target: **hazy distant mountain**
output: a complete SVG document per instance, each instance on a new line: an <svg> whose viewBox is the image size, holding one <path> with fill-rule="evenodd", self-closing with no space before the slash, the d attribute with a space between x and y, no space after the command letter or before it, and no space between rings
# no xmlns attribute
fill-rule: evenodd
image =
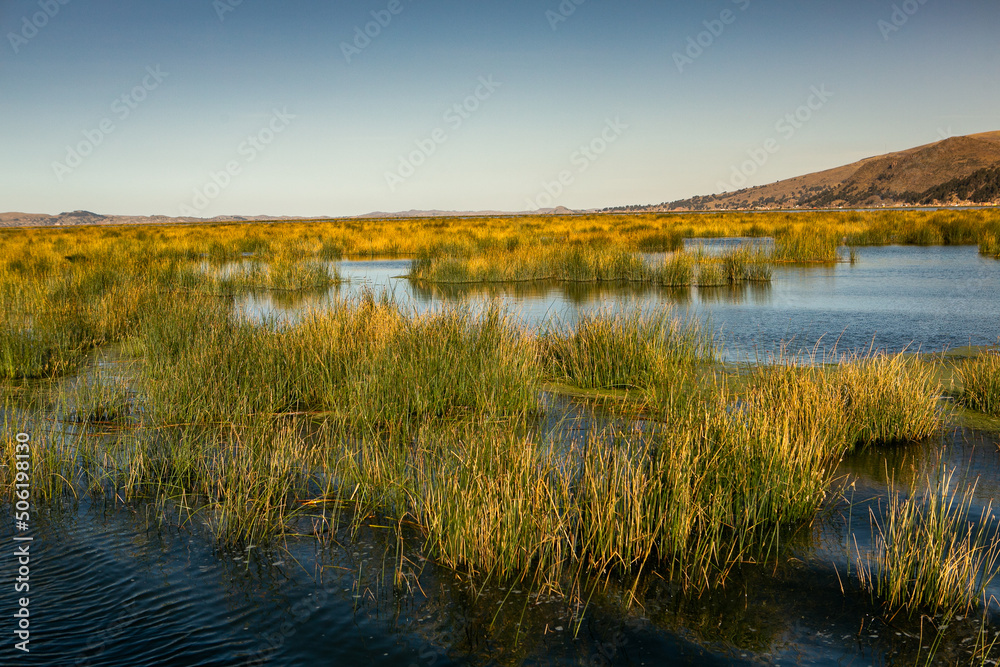
<svg viewBox="0 0 1000 667"><path fill-rule="evenodd" d="M1000 205L1000 171L1000 131L952 138L907 150L864 159L853 164L738 191L698 197L650 206L631 206L606 210L661 211L790 208L866 207L921 205Z"/></svg>
<svg viewBox="0 0 1000 667"><path fill-rule="evenodd" d="M169 224L174 223L197 222L277 220L294 218L278 218L271 216L246 217L242 216L220 216L215 218L205 219L182 217L101 215L87 211L74 211L53 215L12 212L0 214L0 227L39 227L89 225Z"/></svg>
<svg viewBox="0 0 1000 667"><path fill-rule="evenodd" d="M328 220L335 219L327 216L307 218L292 216L219 216L212 218L173 217L161 216L136 216L102 215L84 211L75 211L56 215L11 212L7 213L0 213L0 227L41 227L87 225L123 225L234 222L287 221L298 220ZM412 210L394 213L378 212L345 218L372 218L461 217L481 217L515 215L521 214L501 211L445 211L433 210L427 211ZM537 215L571 215L579 212L560 207L528 212Z"/></svg>

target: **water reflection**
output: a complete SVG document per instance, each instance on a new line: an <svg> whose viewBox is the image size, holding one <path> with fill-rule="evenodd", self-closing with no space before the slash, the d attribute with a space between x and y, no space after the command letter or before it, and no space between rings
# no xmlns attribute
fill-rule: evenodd
<svg viewBox="0 0 1000 667"><path fill-rule="evenodd" d="M555 281L507 284L449 284L445 285L413 284L410 288L415 299L422 304L429 305L439 302L456 302L498 300L511 302L538 301L577 307L619 302L635 299L648 299L670 304L686 304L691 302L693 287L665 287L624 283L559 283Z"/></svg>
<svg viewBox="0 0 1000 667"><path fill-rule="evenodd" d="M777 265L771 283L709 288L662 288L632 284L522 283L499 285L432 285L411 283L407 278L409 260L343 261L337 265L346 282L322 293L261 293L240 298L236 308L254 319L294 320L307 309L331 307L340 298L355 298L365 291L388 292L405 311L422 312L447 304L462 304L475 308L496 300L529 326L538 326L554 318L571 323L597 310L634 309L645 311L671 307L685 317L697 318L723 334L727 360L745 360L785 350L791 355L816 353L820 358L844 352L861 352L868 349L937 351L969 344L984 345L998 341L1000 316L1000 262L980 256L974 246L914 247L861 248L858 264ZM709 252L718 252L747 240L715 239L698 241Z"/></svg>

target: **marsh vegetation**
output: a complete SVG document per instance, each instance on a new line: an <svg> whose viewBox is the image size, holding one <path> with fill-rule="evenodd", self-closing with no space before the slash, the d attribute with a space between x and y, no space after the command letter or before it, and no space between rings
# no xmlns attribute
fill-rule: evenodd
<svg viewBox="0 0 1000 667"><path fill-rule="evenodd" d="M115 229L94 228L0 231L0 376L2 380L3 456L12 461L16 432L36 432L35 493L48 504L83 495L155 507L158 521L205 527L223 545L262 544L305 532L321 539L374 524L415 530L432 560L478 582L509 582L570 597L584 595L581 581L616 578L637 584L651 572L689 596L721 588L736 569L776 567L785 544L839 499L837 467L856 452L927 441L952 423L946 392L972 410L997 415L1000 357L987 352L956 367L954 390L941 381L945 359L876 351L817 360L778 356L742 366L721 362L716 332L665 307L651 313L603 310L567 324L554 318L537 328L497 303L448 305L415 315L381 292L341 298L290 321L250 320L232 306L243 293L324 290L342 280L332 261L344 256L410 255L413 281L440 284L538 281L707 286L769 281L773 264L840 262L846 243L989 244L998 216L984 212L940 213L744 214L459 220L395 220ZM896 493L873 524L874 548L857 554L854 585L894 611L969 613L997 574L998 534L991 514L971 518L968 497L941 483L921 495ZM612 417L573 438L556 437L547 423L547 396L585 396ZM773 237L773 248L744 244L719 254L684 249L685 237ZM112 368L91 364L94 351L114 348L123 361ZM8 499L15 489L11 468L0 468L0 483Z"/></svg>

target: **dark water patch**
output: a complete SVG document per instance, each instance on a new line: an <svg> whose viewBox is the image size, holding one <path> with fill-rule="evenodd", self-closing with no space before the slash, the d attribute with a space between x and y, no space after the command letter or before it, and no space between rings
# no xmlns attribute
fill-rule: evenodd
<svg viewBox="0 0 1000 667"><path fill-rule="evenodd" d="M196 519L179 528L156 507L89 500L57 506L39 516L32 550L33 627L37 632L32 654L18 664L169 665L317 664L434 665L469 664L793 664L838 665L847 663L908 664L925 660L941 619L889 617L859 587L852 565L854 550L871 548L870 511L886 501L889 477L903 489L916 488L921 477L952 467L959 471L958 485L980 479L976 500L984 505L997 495L1000 464L997 435L962 429L921 443L864 451L846 458L839 468L840 484L813 525L788 527L773 562L736 568L725 586L698 596L684 593L661 571L615 575L611 580L581 578L577 595L562 598L522 581L488 582L434 565L419 535L404 527L402 538L376 518L356 532L344 529L321 538L290 536L265 548L255 544L221 551ZM982 619L975 615L954 620L944 633L931 664L968 662ZM584 431L609 425L615 417L591 406L553 397L547 407L554 415L562 408L573 417L558 421ZM5 551L0 570L11 573L14 563ZM989 617L987 635L1000 629ZM0 543L11 543L7 525ZM996 583L988 594L1000 596ZM578 431L557 436L575 438Z"/></svg>

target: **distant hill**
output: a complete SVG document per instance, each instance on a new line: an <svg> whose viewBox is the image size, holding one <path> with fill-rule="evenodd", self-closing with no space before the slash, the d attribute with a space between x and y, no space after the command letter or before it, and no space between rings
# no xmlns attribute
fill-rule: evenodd
<svg viewBox="0 0 1000 667"><path fill-rule="evenodd" d="M519 215L570 215L577 214L584 211L575 211L562 206L552 208L540 209L533 211L515 212L494 210L478 211L454 211L432 210L413 210L389 213L379 211L357 216L355 218L410 218L433 217L485 217Z"/></svg>
<svg viewBox="0 0 1000 667"><path fill-rule="evenodd" d="M1000 161L1000 131L952 138L907 150L869 158L849 165L738 191L697 197L651 206L629 206L605 210L654 211L848 207L852 208L918 205L999 205L1000 201L996 180Z"/></svg>
<svg viewBox="0 0 1000 667"><path fill-rule="evenodd" d="M96 214L88 211L74 211L54 215L12 212L0 213L0 227L40 227L94 225L116 225L163 224L201 222L215 222L234 221L239 222L287 219L297 218L277 218L270 216L247 217L243 216L222 216L207 219L180 217L154 216L129 216Z"/></svg>
<svg viewBox="0 0 1000 667"><path fill-rule="evenodd" d="M188 223L241 222L284 221L305 220L328 220L337 219L327 216L304 218L300 216L219 216L212 218L173 217L161 216L134 216L104 215L83 211L75 211L54 215L12 212L0 214L0 227L43 227L89 225L136 225L151 224L158 225ZM581 212L559 207L520 213L497 211L467 211L413 210L393 213L377 212L356 216L350 216L342 219L414 218L427 217L482 217L530 214L535 215L573 215Z"/></svg>

